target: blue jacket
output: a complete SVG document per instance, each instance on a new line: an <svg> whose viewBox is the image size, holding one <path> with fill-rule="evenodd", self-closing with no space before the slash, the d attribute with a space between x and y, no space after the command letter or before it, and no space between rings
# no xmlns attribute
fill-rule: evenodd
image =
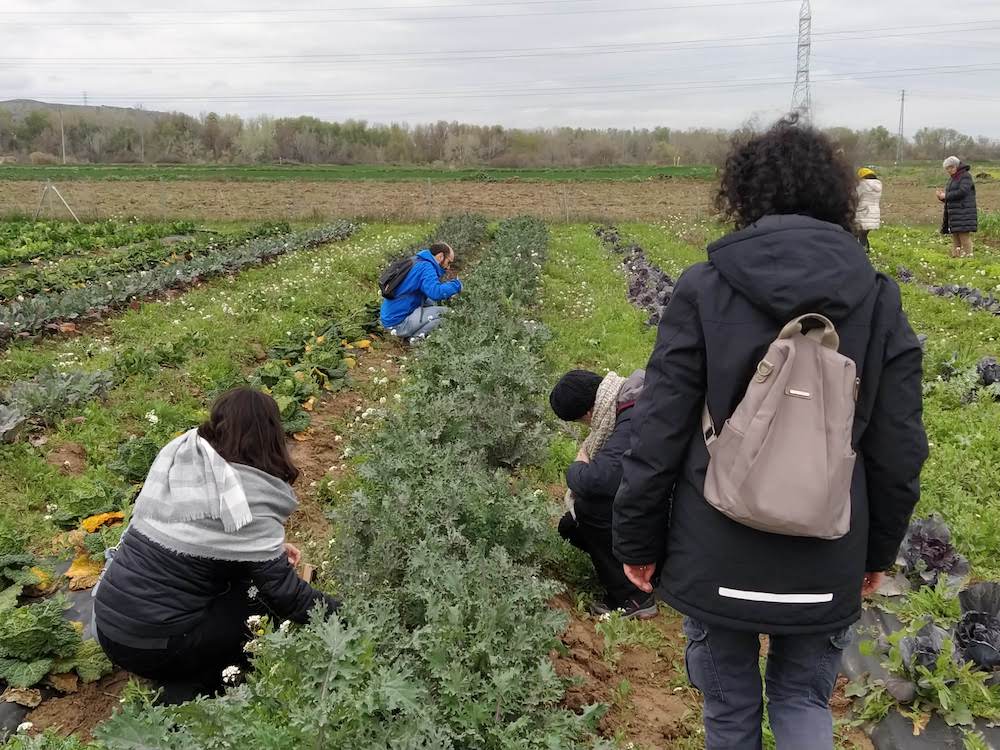
<svg viewBox="0 0 1000 750"><path fill-rule="evenodd" d="M423 305L428 299L438 301L448 299L461 291L463 284L457 279L442 283L438 280L446 273L428 249L423 249L417 255L417 260L406 277L396 290L394 299L383 299L380 312L380 320L384 328L390 328L399 324L415 310Z"/></svg>

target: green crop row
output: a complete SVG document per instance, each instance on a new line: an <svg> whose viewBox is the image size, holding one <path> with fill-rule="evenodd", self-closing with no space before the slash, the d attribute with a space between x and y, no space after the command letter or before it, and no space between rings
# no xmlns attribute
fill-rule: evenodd
<svg viewBox="0 0 1000 750"><path fill-rule="evenodd" d="M0 308L0 342L17 337L38 334L53 327L59 321L70 321L150 295L210 277L234 272L248 266L258 264L292 251L314 247L323 243L345 239L356 231L356 225L347 221L340 221L328 226L293 234L254 239L227 250L189 260L182 260L150 270L119 274L100 283L49 295L39 295Z"/></svg>
<svg viewBox="0 0 1000 750"><path fill-rule="evenodd" d="M544 556L551 534L545 500L519 485L510 470L543 456L545 443L539 425L547 380L542 353L547 331L529 318L549 235L536 220L520 219L501 223L492 249L476 268L443 327L424 343L402 394L402 404L359 449L360 488L334 513L338 532L333 551L333 587L346 598L344 618L316 619L303 629L274 628L251 645L256 669L224 697L167 709L135 700L97 731L97 748L355 747L544 749L590 746L597 706L576 714L558 706L564 689L547 656L565 620L546 603L558 587L540 577L534 564ZM17 739L13 748L74 747L61 741Z"/></svg>
<svg viewBox="0 0 1000 750"><path fill-rule="evenodd" d="M62 221L14 219L0 222L0 266L31 260L87 253L105 248L113 248L163 237L191 232L194 227L190 222L148 223L132 219L126 220L112 219L82 224Z"/></svg>
<svg viewBox="0 0 1000 750"><path fill-rule="evenodd" d="M9 301L17 298L44 292L50 294L87 284L100 283L122 274L149 269L161 264L170 264L182 259L191 259L223 252L253 239L288 234L291 230L286 222L259 225L233 234L192 237L176 242L166 243L159 238L115 249L102 254L79 257L66 257L0 272L0 301Z"/></svg>

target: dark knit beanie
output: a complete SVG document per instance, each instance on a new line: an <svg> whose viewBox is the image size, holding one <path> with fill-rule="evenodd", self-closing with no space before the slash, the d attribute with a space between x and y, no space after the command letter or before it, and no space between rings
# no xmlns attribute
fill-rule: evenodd
<svg viewBox="0 0 1000 750"><path fill-rule="evenodd" d="M603 379L599 374L585 370L572 370L564 375L557 383L551 392L549 400L554 413L561 419L567 421L573 421L578 420L594 407L596 401L598 389Z"/></svg>

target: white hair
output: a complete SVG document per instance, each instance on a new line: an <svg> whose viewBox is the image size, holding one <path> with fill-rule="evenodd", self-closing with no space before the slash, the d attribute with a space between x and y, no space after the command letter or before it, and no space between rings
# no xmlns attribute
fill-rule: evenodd
<svg viewBox="0 0 1000 750"><path fill-rule="evenodd" d="M960 159L955 156L949 156L944 160L943 164L943 168L948 169L946 168L953 167L958 167L961 163Z"/></svg>

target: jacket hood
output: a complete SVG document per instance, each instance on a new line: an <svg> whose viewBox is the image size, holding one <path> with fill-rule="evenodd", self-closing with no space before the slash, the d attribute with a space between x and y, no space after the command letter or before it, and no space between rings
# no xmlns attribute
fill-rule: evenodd
<svg viewBox="0 0 1000 750"><path fill-rule="evenodd" d="M619 392L617 403L620 405L624 403L633 402L637 400L641 394L644 386L645 373L645 369L637 369L626 380Z"/></svg>
<svg viewBox="0 0 1000 750"><path fill-rule="evenodd" d="M417 253L417 257L432 263L439 278L445 274L445 271L442 266L438 263L436 259L429 249L422 249Z"/></svg>
<svg viewBox="0 0 1000 750"><path fill-rule="evenodd" d="M807 312L823 313L835 321L844 318L864 300L876 282L876 273L855 237L838 225L799 215L776 215L763 218L754 224L719 240L708 247L709 260L731 286L750 300L752 304L783 323Z"/></svg>

